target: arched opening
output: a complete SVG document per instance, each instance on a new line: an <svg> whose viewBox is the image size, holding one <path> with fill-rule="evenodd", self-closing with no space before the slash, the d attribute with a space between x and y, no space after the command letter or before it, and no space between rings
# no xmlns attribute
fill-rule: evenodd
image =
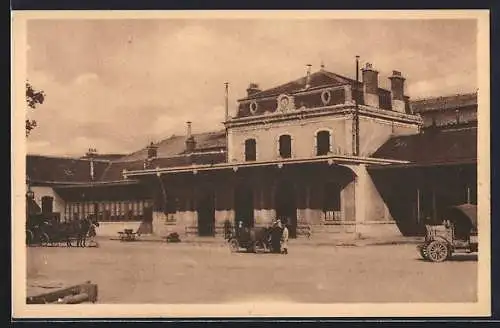
<svg viewBox="0 0 500 328"><path fill-rule="evenodd" d="M297 213L296 194L294 185L289 181L282 181L278 183L275 192L275 205L276 217L286 222L289 230L289 234L290 238L296 238L297 234Z"/></svg>
<svg viewBox="0 0 500 328"><path fill-rule="evenodd" d="M316 136L316 147L317 151L316 155L318 156L322 156L326 155L331 151L330 136L330 132L328 131L319 131Z"/></svg>
<svg viewBox="0 0 500 328"><path fill-rule="evenodd" d="M291 158L291 136L289 135L281 135L279 138L279 154L281 158Z"/></svg>
<svg viewBox="0 0 500 328"><path fill-rule="evenodd" d="M247 139L245 142L245 161L255 161L256 159L256 140L254 139Z"/></svg>
<svg viewBox="0 0 500 328"><path fill-rule="evenodd" d="M235 220L237 225L241 221L244 227L254 227L254 220L253 191L251 187L244 185L238 185L235 190L235 196L234 200L235 202L234 206L235 212Z"/></svg>
<svg viewBox="0 0 500 328"><path fill-rule="evenodd" d="M198 236L214 236L215 230L215 193L211 190L207 190L202 192L198 200L197 205L198 227Z"/></svg>

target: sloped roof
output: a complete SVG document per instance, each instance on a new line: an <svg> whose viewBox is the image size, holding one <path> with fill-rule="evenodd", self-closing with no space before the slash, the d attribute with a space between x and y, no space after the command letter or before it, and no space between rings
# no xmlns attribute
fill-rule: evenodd
<svg viewBox="0 0 500 328"><path fill-rule="evenodd" d="M60 157L56 157L37 155L26 155L26 173L33 182L71 183L86 182L91 181L90 170L90 161L87 159L80 159ZM96 160L94 163L94 175L96 180L99 179L109 163L108 161L102 161Z"/></svg>
<svg viewBox="0 0 500 328"><path fill-rule="evenodd" d="M225 130L195 134L192 134L196 142L196 146L195 151L202 151L214 149L226 148L226 143ZM185 152L186 145L185 144L186 136L178 136L174 135L155 144L157 147L157 157L160 158L176 156ZM147 147L130 154L119 159L120 162L128 161L145 160L147 157Z"/></svg>
<svg viewBox="0 0 500 328"><path fill-rule="evenodd" d="M117 160L127 155L125 154L94 154L93 157L94 159L108 161ZM83 156L79 159L87 159L90 157L86 156Z"/></svg>
<svg viewBox="0 0 500 328"><path fill-rule="evenodd" d="M310 88L314 88L328 85L332 85L337 86L356 83L356 81L350 78L346 77L322 69L316 72L310 74ZM304 90L306 83L306 78L305 76L296 80L271 88L258 92L248 97L239 100L242 100L265 97L276 96L282 94L291 94L299 91Z"/></svg>
<svg viewBox="0 0 500 328"><path fill-rule="evenodd" d="M216 164L225 162L226 158L225 152L219 152L212 152L184 154L172 157L154 158L147 163L147 168L162 168L209 164ZM117 181L123 179L123 171L126 170L130 171L135 170L144 170L145 160L134 160L136 161L114 162L107 168L102 177L101 181Z"/></svg>
<svg viewBox="0 0 500 328"><path fill-rule="evenodd" d="M194 152L189 154L185 153L185 136L173 136L157 143L157 157L148 163L149 168L161 167L186 166L200 164L213 164L225 162L225 151L226 144L225 131L207 132L193 135L197 145ZM78 159L72 158L43 156L37 155L27 155L27 174L32 182L61 183L82 183L91 182L90 173L90 164L89 159L82 158ZM112 161L94 160L94 167L95 181L107 182L123 180L123 170L140 170L144 168L144 164L147 157L147 147L138 151L126 156L116 155L117 159Z"/></svg>
<svg viewBox="0 0 500 328"><path fill-rule="evenodd" d="M411 107L415 113L421 113L429 111L441 110L452 109L477 105L477 93L466 93L468 94L450 95L452 96L435 97L416 100L411 100Z"/></svg>
<svg viewBox="0 0 500 328"><path fill-rule="evenodd" d="M477 128L465 128L461 129L457 129L430 131L423 133L413 135L393 137L381 146L371 157L390 159L405 160L417 164L450 164L469 163L477 160Z"/></svg>

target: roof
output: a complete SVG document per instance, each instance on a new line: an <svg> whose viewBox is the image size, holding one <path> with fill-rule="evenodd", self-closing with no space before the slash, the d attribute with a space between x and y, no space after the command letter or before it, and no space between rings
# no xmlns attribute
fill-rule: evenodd
<svg viewBox="0 0 500 328"><path fill-rule="evenodd" d="M193 134L196 144L195 152L199 152L212 150L225 149L226 147L226 138L224 130L195 134ZM153 145L157 146L157 157L161 158L170 157L185 153L186 144L185 144L186 136L178 136L174 135ZM119 159L120 162L129 161L145 160L147 157L147 147L144 148Z"/></svg>
<svg viewBox="0 0 500 328"><path fill-rule="evenodd" d="M186 153L185 144L186 136L173 136L157 143L157 157L147 163L149 168L162 167L160 168L221 163L226 160L225 152L226 144L225 131L217 131L192 135L196 141L196 147L193 153ZM81 183L91 182L90 171L90 160L86 158L75 158L55 157L36 155L27 155L27 174L32 182L56 184ZM147 147L126 156L112 154L107 157L119 157L114 160L94 160L94 166L95 182L123 181L123 170L143 170L147 156Z"/></svg>
<svg viewBox="0 0 500 328"><path fill-rule="evenodd" d="M210 165L224 163L226 160L226 156L225 152L217 151L212 152L206 152L186 154L171 157L155 158L147 162L147 168L152 169L157 168L184 167L194 165ZM134 160L136 161L118 162L113 162L103 174L102 181L116 181L122 179L124 170L131 171L141 170L145 169L145 160Z"/></svg>
<svg viewBox="0 0 500 328"><path fill-rule="evenodd" d="M372 156L378 158L404 160L414 163L428 165L440 163L449 164L469 163L477 160L477 127L457 129L430 131L423 133L412 135L392 137L379 148Z"/></svg>
<svg viewBox="0 0 500 328"><path fill-rule="evenodd" d="M93 158L99 160L103 160L108 161L117 160L127 155L125 154L95 154L94 153ZM86 155L87 156L83 156L79 159L88 159L90 158Z"/></svg>
<svg viewBox="0 0 500 328"><path fill-rule="evenodd" d="M36 155L26 155L26 173L32 182L68 183L78 183L91 181L90 170L90 160L86 159L82 159ZM94 175L97 181L110 163L106 161L94 160Z"/></svg>
<svg viewBox="0 0 500 328"><path fill-rule="evenodd" d="M350 78L346 77L322 69L316 72L310 74L310 88L314 88L329 85L337 86L356 83L356 81ZM296 80L268 89L253 94L249 97L244 98L239 100L243 100L256 98L276 96L282 94L291 94L299 91L303 91L306 83L306 78L305 76Z"/></svg>
<svg viewBox="0 0 500 328"><path fill-rule="evenodd" d="M435 97L416 100L411 100L411 105L414 112L419 113L430 111L450 109L454 109L464 107L473 106L477 106L477 93L469 93L465 94L461 94L439 97Z"/></svg>

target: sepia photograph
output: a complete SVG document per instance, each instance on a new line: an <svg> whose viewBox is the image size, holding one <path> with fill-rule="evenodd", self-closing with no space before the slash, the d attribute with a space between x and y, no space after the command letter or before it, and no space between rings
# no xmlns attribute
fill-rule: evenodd
<svg viewBox="0 0 500 328"><path fill-rule="evenodd" d="M13 65L12 150L13 211L12 232L13 315L21 317L332 316L478 316L490 314L489 11L296 11L12 12Z"/></svg>

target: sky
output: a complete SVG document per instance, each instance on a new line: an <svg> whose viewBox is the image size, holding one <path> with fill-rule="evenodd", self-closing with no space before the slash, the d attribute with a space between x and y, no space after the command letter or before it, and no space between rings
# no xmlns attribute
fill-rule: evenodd
<svg viewBox="0 0 500 328"><path fill-rule="evenodd" d="M379 72L379 86L389 88L388 76L397 69L406 77L405 93L413 99L476 91L477 85L476 20L343 20L337 19L303 20L240 19L236 20L182 19L96 19L64 20L29 20L27 32L27 77L34 87L46 91L46 101L36 109L28 113L28 118L37 120L38 126L28 138L28 153L61 156L81 156L90 148L96 148L99 153L129 153L173 135L185 134L185 121L192 121L193 133L221 130L224 117L224 82L229 82L229 114L236 112L237 99L244 97L249 83L258 83L262 90L305 76L306 64L312 64L312 71L319 70L322 62L326 70L355 78L355 56L360 55L361 65L369 61Z"/></svg>

